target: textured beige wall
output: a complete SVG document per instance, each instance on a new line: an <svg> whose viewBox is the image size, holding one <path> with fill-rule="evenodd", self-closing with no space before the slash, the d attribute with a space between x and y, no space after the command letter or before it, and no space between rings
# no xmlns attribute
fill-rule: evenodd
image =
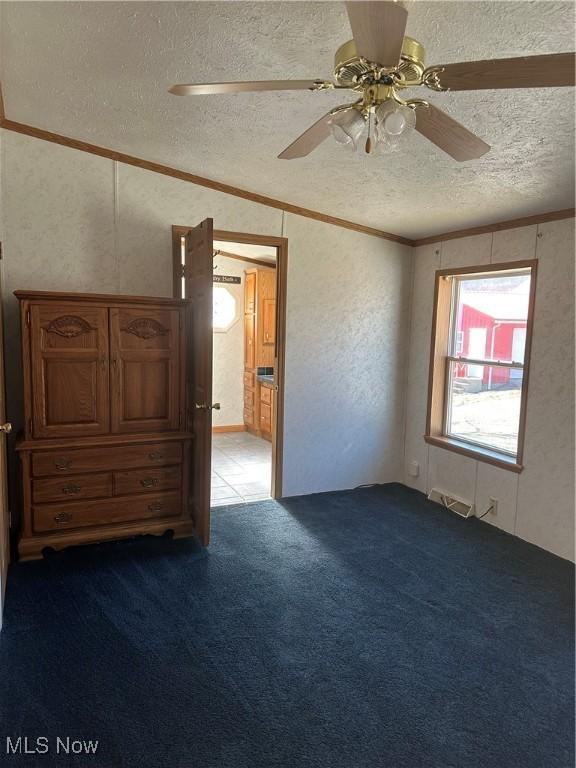
<svg viewBox="0 0 576 768"><path fill-rule="evenodd" d="M285 453L285 491L287 495L353 487L367 483L398 481L402 476L402 456L404 437L404 397L408 336L412 249L289 214L286 223L289 251L286 375Z"/></svg>
<svg viewBox="0 0 576 768"><path fill-rule="evenodd" d="M281 211L91 155L8 132L3 132L4 187L6 212L5 263L6 349L10 414L17 427L21 424L21 384L18 317L11 292L18 288L156 295L172 295L171 224L192 225L210 216L218 229L289 237L289 250L285 465L284 476L286 495L357 486L361 483L401 479L403 385L412 249L392 243L290 215L284 218Z"/></svg>
<svg viewBox="0 0 576 768"><path fill-rule="evenodd" d="M262 206L100 158L2 131L2 195L5 222L3 270L9 415L16 426L21 424L21 393L18 320L12 290L19 288L170 295L172 278L170 225L192 224L212 215L218 228L289 237L286 397L285 490L288 495L355 486L362 483L401 479L424 492L435 484L474 499L483 510L490 495L499 499L499 513L493 524L563 556L573 559L574 455L574 338L574 259L573 220L569 220L425 246L415 250L413 286L411 282L411 249L288 214ZM434 269L534 257L540 259L527 424L524 473L517 475L432 447L423 442ZM413 481L404 470L413 459L421 465L420 477ZM413 312L409 319L407 309L411 287ZM407 403L404 423L404 389Z"/></svg>
<svg viewBox="0 0 576 768"><path fill-rule="evenodd" d="M566 220L432 244L415 249L415 260L408 379L405 457L405 483L425 492L436 486L474 501L480 511L488 509L490 496L499 499L498 516L486 516L485 521L566 558L574 558L574 219ZM424 443L429 354L435 269L485 264L531 258L538 258L538 268L532 354L528 400L523 473L516 474ZM420 464L420 477L411 479L407 470L413 460Z"/></svg>

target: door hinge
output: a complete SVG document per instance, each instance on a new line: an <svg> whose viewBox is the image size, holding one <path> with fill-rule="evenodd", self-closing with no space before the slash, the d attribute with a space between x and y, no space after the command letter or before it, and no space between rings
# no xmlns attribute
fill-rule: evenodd
<svg viewBox="0 0 576 768"><path fill-rule="evenodd" d="M29 308L26 312L26 325L29 326L30 326L30 317L31 317L30 313L30 309Z"/></svg>
<svg viewBox="0 0 576 768"><path fill-rule="evenodd" d="M186 268L185 264L181 264L181 278L187 277L186 276Z"/></svg>
<svg viewBox="0 0 576 768"><path fill-rule="evenodd" d="M0 242L0 261L2 258L2 242Z"/></svg>
<svg viewBox="0 0 576 768"><path fill-rule="evenodd" d="M31 436L33 432L33 421L30 417L28 420L28 431Z"/></svg>

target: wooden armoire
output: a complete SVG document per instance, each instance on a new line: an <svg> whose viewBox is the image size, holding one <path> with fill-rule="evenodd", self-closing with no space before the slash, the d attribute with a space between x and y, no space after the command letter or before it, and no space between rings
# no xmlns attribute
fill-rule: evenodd
<svg viewBox="0 0 576 768"><path fill-rule="evenodd" d="M186 335L189 302L184 300L102 295L17 291L21 312L25 429L17 444L22 469L23 509L19 554L24 559L39 557L45 547L57 549L70 545L172 530L175 536L192 535L193 527L188 504L191 435L186 427Z"/></svg>

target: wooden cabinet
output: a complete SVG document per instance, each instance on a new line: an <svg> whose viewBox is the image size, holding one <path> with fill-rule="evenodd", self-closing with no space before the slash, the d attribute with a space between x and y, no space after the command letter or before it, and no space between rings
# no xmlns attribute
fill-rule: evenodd
<svg viewBox="0 0 576 768"><path fill-rule="evenodd" d="M264 298L262 303L263 327L263 338L262 343L265 345L275 345L276 333L276 302L275 298Z"/></svg>
<svg viewBox="0 0 576 768"><path fill-rule="evenodd" d="M110 424L110 401L108 395L108 367L109 351L108 310L104 307L83 306L63 302L55 306L50 303L32 304L27 311L26 321L30 328L30 352L32 387L31 415L34 437L39 438L107 434Z"/></svg>
<svg viewBox="0 0 576 768"><path fill-rule="evenodd" d="M189 512L190 435L185 429L186 301L180 300L17 291L21 309L25 428L17 446L22 463L23 514L19 553L26 559L40 556L43 549L146 533L161 533L171 528L177 536L191 535L194 527Z"/></svg>
<svg viewBox="0 0 576 768"><path fill-rule="evenodd" d="M245 314L253 314L256 310L256 292L257 270L245 271L244 310Z"/></svg>
<svg viewBox="0 0 576 768"><path fill-rule="evenodd" d="M243 416L244 424L250 431L256 428L255 414L256 412L256 397L255 370L250 371L245 371L244 378L244 401Z"/></svg>
<svg viewBox="0 0 576 768"><path fill-rule="evenodd" d="M244 424L247 429L255 434L260 435L262 429L260 395L260 386L256 380L257 369L261 367L273 368L275 357L276 329L276 269L251 269L245 271L244 312ZM267 432L271 433L271 426L265 419L264 423Z"/></svg>
<svg viewBox="0 0 576 768"><path fill-rule="evenodd" d="M255 332L255 314L245 314L244 319L244 362L246 371L253 372L256 366Z"/></svg>
<svg viewBox="0 0 576 768"><path fill-rule="evenodd" d="M151 432L178 429L180 419L179 396L180 384L179 377L180 367L179 363L181 340L179 329L180 310L169 308L147 309L123 307L109 309L111 362L110 378L111 388L111 432Z"/></svg>
<svg viewBox="0 0 576 768"><path fill-rule="evenodd" d="M273 368L275 356L276 296L276 275L275 270L258 270L257 274L256 295L256 366Z"/></svg>
<svg viewBox="0 0 576 768"><path fill-rule="evenodd" d="M260 433L263 438L271 440L272 436L272 431L274 407L274 396L275 392L272 386L261 383L259 384L260 392L259 423Z"/></svg>

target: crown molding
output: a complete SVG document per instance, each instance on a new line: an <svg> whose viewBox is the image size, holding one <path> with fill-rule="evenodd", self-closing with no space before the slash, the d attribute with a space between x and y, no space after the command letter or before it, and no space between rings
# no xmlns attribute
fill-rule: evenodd
<svg viewBox="0 0 576 768"><path fill-rule="evenodd" d="M11 120L5 116L1 84L0 82L0 128L102 157L217 191L289 213L412 247L413 240L401 236L337 217L326 214L210 179L175 168L96 145L64 135L47 131L36 127Z"/></svg>
<svg viewBox="0 0 576 768"><path fill-rule="evenodd" d="M442 233L414 240L412 245L415 247L442 242L443 241L476 235L524 227L547 222L565 219L574 217L576 212L574 208L561 210L519 218L471 228Z"/></svg>
<svg viewBox="0 0 576 768"><path fill-rule="evenodd" d="M415 247L468 236L518 228L562 219L573 218L575 214L575 208L561 210L464 229L446 232L421 238L412 239L292 204L168 166L59 134L8 119L5 114L1 81L0 84L0 128L34 138L92 154L217 191L289 213L404 245Z"/></svg>

